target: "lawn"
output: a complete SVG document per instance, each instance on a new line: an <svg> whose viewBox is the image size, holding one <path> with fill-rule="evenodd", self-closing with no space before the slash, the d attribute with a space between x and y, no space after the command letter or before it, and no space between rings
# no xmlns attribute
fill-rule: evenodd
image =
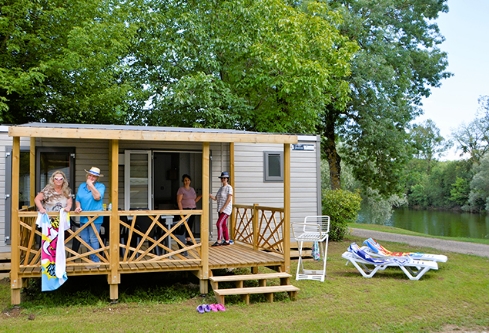
<svg viewBox="0 0 489 333"><path fill-rule="evenodd" d="M105 276L80 279L72 277L58 291L51 293L41 293L36 280L23 293L23 302L20 308L10 308L10 292L8 280L0 282L0 332L232 332L442 332L471 331L480 332L489 330L489 259L468 255L448 253L448 263L439 263L439 270L426 273L419 281L410 281L400 269L394 268L379 272L371 279L363 278L352 265L346 265L341 255L352 241L360 243L364 240L350 236L342 242L329 242L326 282L292 280L292 284L300 288L297 300L291 301L284 295L278 294L274 303L265 303L263 297L251 297L251 305L245 305L237 298L226 298L226 311L200 314L195 310L199 304L216 302L211 294L205 297L198 294L198 280L190 275L142 274L122 275L119 304L108 304L108 287ZM382 242L388 249L402 251L419 251L439 253L429 247L421 249L402 244ZM295 273L297 261L292 261L292 273Z"/></svg>

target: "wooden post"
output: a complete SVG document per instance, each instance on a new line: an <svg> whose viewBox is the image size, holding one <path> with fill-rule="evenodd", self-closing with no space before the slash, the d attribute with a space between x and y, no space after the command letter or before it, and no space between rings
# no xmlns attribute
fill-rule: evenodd
<svg viewBox="0 0 489 333"><path fill-rule="evenodd" d="M233 193L232 202L236 204L236 200L235 175L235 145L233 141L230 145L229 149L230 149L229 153L230 165L229 171L230 175L230 185L231 185L233 189ZM235 229L234 210L232 210L230 218L229 217L230 223L230 239L234 239L235 237Z"/></svg>
<svg viewBox="0 0 489 333"><path fill-rule="evenodd" d="M291 169L290 164L290 159L291 153L290 144L284 142L284 222L283 227L284 249L284 266L285 272L290 273L290 214L291 197L290 188L291 183L290 174Z"/></svg>
<svg viewBox="0 0 489 333"><path fill-rule="evenodd" d="M30 177L29 181L30 183L30 200L29 202L31 206L35 206L34 201L36 194L36 189L35 185L36 177L37 177L35 167L36 163L36 139L32 137L30 139L30 157L29 161L30 161L29 167ZM20 167L19 169L19 174L20 172Z"/></svg>
<svg viewBox="0 0 489 333"><path fill-rule="evenodd" d="M200 280L200 294L208 294L209 262L209 217L210 213L209 208L209 182L210 160L210 146L209 142L203 142L202 163L202 209L200 234L201 244L201 258L202 272Z"/></svg>
<svg viewBox="0 0 489 333"><path fill-rule="evenodd" d="M112 203L112 209L110 219L110 233L109 238L110 252L109 250L110 258L110 272L108 278L108 282L110 285L110 299L114 301L118 299L118 284L120 284L119 262L120 258L119 254L120 238L120 228L118 208L118 176L119 140L110 140L109 153L110 151L110 160L109 164L110 172L110 177L109 181L110 191L109 202Z"/></svg>
<svg viewBox="0 0 489 333"><path fill-rule="evenodd" d="M20 252L19 248L20 242L20 229L18 209L19 203L19 185L20 163L20 137L13 137L12 160L12 178L11 201L11 248L11 270L10 274L11 284L11 301L12 305L19 305L21 301L21 294L22 280L19 276L20 262Z"/></svg>
<svg viewBox="0 0 489 333"><path fill-rule="evenodd" d="M252 222L253 242L253 250L257 251L258 249L258 240L259 232L258 228L259 208L258 210L259 204L254 203L256 204L253 204L253 209L252 214L253 214L252 218ZM258 273L258 268L257 266L253 266L252 268L251 266L251 271L254 275Z"/></svg>
<svg viewBox="0 0 489 333"><path fill-rule="evenodd" d="M255 204L257 203L253 204L252 218L252 222L253 242L253 248L255 251L258 250L258 236L259 232L258 227L258 218L259 212L258 208L259 204Z"/></svg>

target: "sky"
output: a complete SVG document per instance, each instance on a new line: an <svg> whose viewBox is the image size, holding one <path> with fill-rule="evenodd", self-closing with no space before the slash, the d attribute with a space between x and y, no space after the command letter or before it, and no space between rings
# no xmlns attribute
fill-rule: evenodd
<svg viewBox="0 0 489 333"><path fill-rule="evenodd" d="M443 51L447 52L449 65L447 71L455 74L450 78L441 81L441 87L432 89L432 95L428 98L423 100L424 115L418 118L415 122L419 123L429 119L433 120L440 130L440 134L446 139L450 138L452 132L462 124L467 124L476 118L476 114L479 107L478 98L485 95L489 95L489 0L448 0L449 12L441 14L436 21L445 40L439 47ZM457 154L453 150L442 159L452 160L457 158Z"/></svg>

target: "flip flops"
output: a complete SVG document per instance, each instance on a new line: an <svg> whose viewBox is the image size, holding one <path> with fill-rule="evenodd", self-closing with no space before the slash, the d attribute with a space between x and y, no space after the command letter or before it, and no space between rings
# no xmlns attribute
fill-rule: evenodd
<svg viewBox="0 0 489 333"><path fill-rule="evenodd" d="M221 304L214 304L218 311L226 311L225 307Z"/></svg>
<svg viewBox="0 0 489 333"><path fill-rule="evenodd" d="M209 305L205 304L203 304L199 305L196 309L200 314L202 314L206 312L210 312L211 311L211 307Z"/></svg>
<svg viewBox="0 0 489 333"><path fill-rule="evenodd" d="M201 304L196 308L197 312L198 312L201 314L212 311L212 312L225 311L226 311L225 307L221 304L209 304L211 305L205 304Z"/></svg>

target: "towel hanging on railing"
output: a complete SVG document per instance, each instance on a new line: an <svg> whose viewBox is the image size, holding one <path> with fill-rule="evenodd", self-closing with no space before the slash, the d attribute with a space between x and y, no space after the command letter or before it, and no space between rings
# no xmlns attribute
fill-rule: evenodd
<svg viewBox="0 0 489 333"><path fill-rule="evenodd" d="M64 245L64 232L70 228L69 215L63 208L59 210L61 215L51 218L46 214L38 213L38 217L36 221L36 225L41 228L42 232L41 251L41 260L42 278L41 283L42 291L50 291L58 289L67 279L66 270L66 257Z"/></svg>

